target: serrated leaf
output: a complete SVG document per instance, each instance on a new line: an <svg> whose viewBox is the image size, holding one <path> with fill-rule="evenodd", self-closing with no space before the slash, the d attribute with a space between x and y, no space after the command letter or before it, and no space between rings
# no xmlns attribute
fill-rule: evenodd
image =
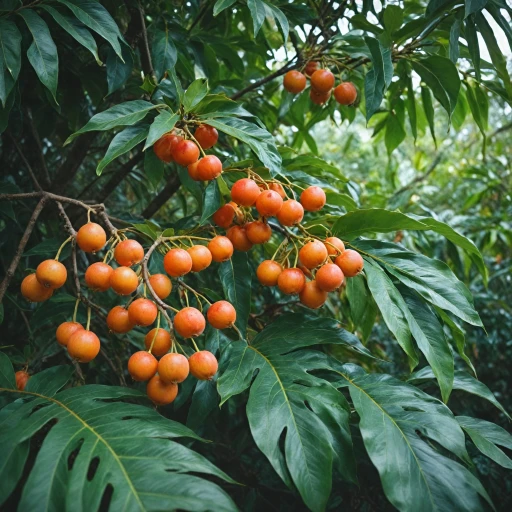
<svg viewBox="0 0 512 512"><path fill-rule="evenodd" d="M208 92L208 80L201 78L195 80L187 89L184 94L183 100L183 104L185 112L189 112L205 97Z"/></svg>
<svg viewBox="0 0 512 512"><path fill-rule="evenodd" d="M173 114L166 110L162 110L154 120L150 127L148 136L144 146L144 151L155 143L159 139L165 134L171 131L174 127L179 118L179 114Z"/></svg>
<svg viewBox="0 0 512 512"><path fill-rule="evenodd" d="M107 68L107 72L108 94L111 94L119 89L128 80L131 75L133 66L133 62L131 48L124 44L122 46L122 53L123 59L120 59L112 48L109 48L107 52L107 59L106 64Z"/></svg>
<svg viewBox="0 0 512 512"><path fill-rule="evenodd" d="M254 38L256 37L263 24L265 20L266 12L265 7L265 3L261 0L247 0L247 5L249 8L253 21Z"/></svg>
<svg viewBox="0 0 512 512"><path fill-rule="evenodd" d="M13 89L21 68L21 43L22 37L15 23L7 19L0 19L0 101L3 107L5 108L10 93Z"/></svg>
<svg viewBox="0 0 512 512"><path fill-rule="evenodd" d="M165 23L165 30L156 30L153 32L152 43L152 52L153 64L157 80L161 80L167 70L174 69L177 59L177 50L171 37L169 27L167 23Z"/></svg>
<svg viewBox="0 0 512 512"><path fill-rule="evenodd" d="M202 225L221 207L221 197L220 190L216 179L209 182L204 191L202 206L202 214L198 225Z"/></svg>

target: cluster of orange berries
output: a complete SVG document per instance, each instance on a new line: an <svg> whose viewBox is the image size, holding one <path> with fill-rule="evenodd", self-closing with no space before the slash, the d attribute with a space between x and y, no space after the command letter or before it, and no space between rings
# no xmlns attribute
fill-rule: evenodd
<svg viewBox="0 0 512 512"><path fill-rule="evenodd" d="M335 82L334 74L328 69L317 69L318 63L314 61L309 61L304 69L304 74L296 70L289 71L284 75L283 85L286 90L293 94L297 94L301 92L306 88L308 76L310 79L310 97L312 102L317 105L322 105L326 103L333 93L335 100L342 105L351 105L357 100L357 90L355 86L352 82L342 82L333 89Z"/></svg>

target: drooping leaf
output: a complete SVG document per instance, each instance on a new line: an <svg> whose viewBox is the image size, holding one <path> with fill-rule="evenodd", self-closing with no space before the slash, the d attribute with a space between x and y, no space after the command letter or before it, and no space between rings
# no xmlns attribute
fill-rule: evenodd
<svg viewBox="0 0 512 512"><path fill-rule="evenodd" d="M0 387L5 388L16 388L15 373L11 362L8 356L2 352L0 352Z"/></svg>
<svg viewBox="0 0 512 512"><path fill-rule="evenodd" d="M475 71L475 75L478 81L482 80L481 79L480 66L480 51L476 27L474 16L469 16L465 21L465 37L467 42L468 48Z"/></svg>
<svg viewBox="0 0 512 512"><path fill-rule="evenodd" d="M363 341L367 340L375 323L377 311L377 306L365 284L365 277L361 274L350 279L346 279L346 289L347 297L350 307L350 311L351 317L356 327L360 329Z"/></svg>
<svg viewBox="0 0 512 512"><path fill-rule="evenodd" d="M21 43L22 37L15 23L7 19L0 19L0 102L4 108L6 105L8 96L12 90L17 79L21 68Z"/></svg>
<svg viewBox="0 0 512 512"><path fill-rule="evenodd" d="M152 43L152 50L153 64L157 79L157 80L161 80L167 70L174 69L177 59L177 51L173 41L170 35L170 29L168 24L166 22L164 30L156 30L153 32Z"/></svg>
<svg viewBox="0 0 512 512"><path fill-rule="evenodd" d="M437 142L435 133L434 111L431 92L429 88L421 85L421 95L423 108L428 122L429 127L434 143L437 149Z"/></svg>
<svg viewBox="0 0 512 512"><path fill-rule="evenodd" d="M486 94L478 84L474 84L466 83L466 93L467 101L471 111L473 118L479 129L484 137L486 136L486 131L488 128L488 117L489 101Z"/></svg>
<svg viewBox="0 0 512 512"><path fill-rule="evenodd" d="M387 118L386 124L385 143L388 155L390 155L400 144L405 138L406 134L405 129L403 123L395 113L390 112Z"/></svg>
<svg viewBox="0 0 512 512"><path fill-rule="evenodd" d="M199 222L200 225L204 224L221 206L221 195L217 180L213 180L209 182L204 191L203 200L203 208L201 218Z"/></svg>
<svg viewBox="0 0 512 512"><path fill-rule="evenodd" d="M277 7L268 3L265 4L267 15L269 14L276 20L280 27L283 35L283 39L286 44L289 34L289 24L288 20L283 12Z"/></svg>
<svg viewBox="0 0 512 512"><path fill-rule="evenodd" d="M482 10L486 5L488 0L465 0L465 16L466 18L472 14L473 14Z"/></svg>
<svg viewBox="0 0 512 512"><path fill-rule="evenodd" d="M152 149L144 153L144 172L146 176L149 181L154 187L157 186L162 179L164 174L164 162L159 159L156 155Z"/></svg>
<svg viewBox="0 0 512 512"><path fill-rule="evenodd" d="M254 36L256 37L263 24L265 20L266 12L265 7L265 3L261 0L247 0L247 7L248 5L253 20L253 24Z"/></svg>
<svg viewBox="0 0 512 512"><path fill-rule="evenodd" d="M189 112L205 97L208 92L208 84L207 80L203 79L197 79L191 84L184 94L183 100L183 104L185 112Z"/></svg>
<svg viewBox="0 0 512 512"><path fill-rule="evenodd" d="M414 92L414 88L411 75L409 74L407 78L407 96L405 104L409 118L410 128L415 141L417 140L417 120L416 101Z"/></svg>
<svg viewBox="0 0 512 512"><path fill-rule="evenodd" d="M213 15L216 16L229 7L234 4L238 0L217 0L214 6L213 11Z"/></svg>
<svg viewBox="0 0 512 512"><path fill-rule="evenodd" d="M399 6L395 5L387 5L383 12L383 22L387 32L391 34L401 27L403 21L404 13L403 9Z"/></svg>
<svg viewBox="0 0 512 512"><path fill-rule="evenodd" d="M150 127L148 136L144 146L144 150L151 146L159 139L165 134L171 131L174 127L179 118L179 114L173 114L166 110L162 110L154 120Z"/></svg>
<svg viewBox="0 0 512 512"><path fill-rule="evenodd" d="M133 66L133 62L131 50L127 45L123 44L122 47L122 53L123 59L119 58L113 49L109 48L107 52L107 59L106 64L107 68L107 72L108 94L111 94L123 86L131 75Z"/></svg>
<svg viewBox="0 0 512 512"><path fill-rule="evenodd" d="M449 56L451 61L455 63L459 60L459 41L461 26L461 22L459 18L456 18L450 30L449 47Z"/></svg>

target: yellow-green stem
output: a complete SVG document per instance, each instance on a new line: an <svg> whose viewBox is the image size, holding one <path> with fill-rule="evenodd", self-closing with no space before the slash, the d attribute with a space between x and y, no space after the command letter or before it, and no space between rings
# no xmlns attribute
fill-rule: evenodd
<svg viewBox="0 0 512 512"><path fill-rule="evenodd" d="M58 261L61 253L65 245L71 241L73 237L70 236L63 242L59 248L57 253L54 259L57 261Z"/></svg>

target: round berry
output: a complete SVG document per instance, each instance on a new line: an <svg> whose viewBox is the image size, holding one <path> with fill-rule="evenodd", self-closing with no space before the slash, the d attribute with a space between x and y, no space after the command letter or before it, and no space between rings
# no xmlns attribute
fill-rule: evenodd
<svg viewBox="0 0 512 512"><path fill-rule="evenodd" d="M324 304L327 299L328 293L320 289L317 284L315 280L306 283L303 289L299 294L299 299L302 304L311 309L318 309Z"/></svg>
<svg viewBox="0 0 512 512"><path fill-rule="evenodd" d="M281 209L283 204L283 199L281 195L277 192L273 190L265 190L261 192L256 201L256 208L259 214L264 217L273 216L277 215Z"/></svg>
<svg viewBox="0 0 512 512"><path fill-rule="evenodd" d="M246 224L245 229L247 237L251 243L256 244L262 244L267 242L270 240L272 233L270 226L265 222L261 221L254 221Z"/></svg>
<svg viewBox="0 0 512 512"><path fill-rule="evenodd" d="M300 202L306 211L313 212L320 211L318 210L322 209L326 202L326 194L320 187L316 186L310 186L302 192L300 198Z"/></svg>
<svg viewBox="0 0 512 512"><path fill-rule="evenodd" d="M200 351L193 354L189 359L189 363L190 373L199 380L211 380L218 370L218 362L214 355L208 351Z"/></svg>
<svg viewBox="0 0 512 512"><path fill-rule="evenodd" d="M304 274L300 269L296 268L289 268L285 269L279 274L277 282L279 288L283 293L288 294L297 294L301 292L305 285L306 281Z"/></svg>
<svg viewBox="0 0 512 512"><path fill-rule="evenodd" d="M128 308L129 318L132 323L139 326L148 326L154 323L156 319L158 313L158 309L154 302L148 299L144 298L140 298L135 300L130 304Z"/></svg>
<svg viewBox="0 0 512 512"><path fill-rule="evenodd" d="M20 370L22 371L17 371L15 374L15 378L16 386L18 390L22 391L24 390L27 383L30 378L30 376L26 371Z"/></svg>
<svg viewBox="0 0 512 512"><path fill-rule="evenodd" d="M303 218L304 214L304 208L297 200L289 199L284 201L282 206L280 210L277 214L277 218L280 223L284 226L292 226L296 224L300 223Z"/></svg>
<svg viewBox="0 0 512 512"><path fill-rule="evenodd" d="M204 150L210 149L212 147L217 143L218 139L218 131L213 127L206 124L202 124L196 129L194 133L194 137L198 142L203 149Z"/></svg>
<svg viewBox="0 0 512 512"><path fill-rule="evenodd" d="M153 355L145 351L137 351L128 359L128 371L133 380L140 382L147 381L153 377L156 374L158 366L158 362Z"/></svg>
<svg viewBox="0 0 512 512"><path fill-rule="evenodd" d="M76 236L76 242L79 248L85 252L92 253L99 251L105 246L107 238L105 231L100 225L92 222L88 222L79 229Z"/></svg>
<svg viewBox="0 0 512 512"><path fill-rule="evenodd" d="M326 69L317 69L311 76L311 86L316 92L321 93L326 93L330 91L334 86L335 78L333 74L330 70Z"/></svg>
<svg viewBox="0 0 512 512"><path fill-rule="evenodd" d="M196 337L202 334L206 325L205 319L201 312L195 308L191 307L186 307L177 313L174 318L174 327L177 333L184 338Z"/></svg>
<svg viewBox="0 0 512 512"><path fill-rule="evenodd" d="M146 388L146 392L150 400L151 400L157 405L166 405L172 403L175 399L178 393L178 386L174 383L166 383L161 379L159 375L154 375L149 381Z"/></svg>
<svg viewBox="0 0 512 512"><path fill-rule="evenodd" d="M207 312L207 317L208 321L214 328L219 329L225 329L233 326L236 320L236 311L232 304L225 300L221 300L216 302L211 305Z"/></svg>
<svg viewBox="0 0 512 512"><path fill-rule="evenodd" d="M31 302L42 302L50 298L53 294L53 289L42 286L37 279L36 274L30 274L24 278L21 284L21 292L24 298Z"/></svg>
<svg viewBox="0 0 512 512"><path fill-rule="evenodd" d="M330 99L331 95L331 91L325 92L326 93L317 92L316 90L312 89L310 91L310 98L312 102L316 105L323 105Z"/></svg>
<svg viewBox="0 0 512 512"><path fill-rule="evenodd" d="M172 154L174 161L180 165L185 167L197 161L199 157L199 148L193 141L189 140L181 140L175 145L173 149Z"/></svg>
<svg viewBox="0 0 512 512"><path fill-rule="evenodd" d="M61 287L65 284L67 277L67 271L65 265L54 259L50 259L44 261L39 264L36 270L36 277L40 284L47 288L56 289Z"/></svg>
<svg viewBox="0 0 512 512"><path fill-rule="evenodd" d="M244 178L239 180L234 183L231 189L231 197L234 202L239 205L248 207L253 205L256 201L261 192L259 186L252 180L248 178Z"/></svg>
<svg viewBox="0 0 512 512"><path fill-rule="evenodd" d="M307 243L299 250L299 260L301 264L305 267L309 269L315 268L321 264L326 260L328 255L327 250L324 244L318 240L314 240Z"/></svg>
<svg viewBox="0 0 512 512"><path fill-rule="evenodd" d="M157 157L161 160L167 163L173 160L172 154L174 147L179 141L183 140L182 136L178 136L171 133L167 133L160 138L153 146L153 150Z"/></svg>
<svg viewBox="0 0 512 512"><path fill-rule="evenodd" d="M184 355L176 353L169 353L162 357L158 364L158 373L162 381L166 383L175 383L175 384L183 382L189 376L189 364L188 360Z"/></svg>
<svg viewBox="0 0 512 512"><path fill-rule="evenodd" d="M232 257L234 249L232 242L228 238L224 236L218 235L211 240L208 244L208 248L211 252L213 261L217 262L221 262L229 260Z"/></svg>
<svg viewBox="0 0 512 512"><path fill-rule="evenodd" d="M326 247L329 256L336 256L338 255L345 250L345 248L344 244L339 238L335 237L329 237L325 239L324 244Z"/></svg>
<svg viewBox="0 0 512 512"><path fill-rule="evenodd" d="M198 168L199 160L187 166L187 170L190 177L195 181L201 181L201 180L198 174Z"/></svg>
<svg viewBox="0 0 512 512"><path fill-rule="evenodd" d="M228 229L226 235L231 242L234 248L235 249L242 252L247 252L252 248L253 244L249 239L247 235L245 227L236 225Z"/></svg>
<svg viewBox="0 0 512 512"><path fill-rule="evenodd" d="M56 331L56 338L58 343L63 346L67 346L70 338L76 331L85 329L80 323L76 322L62 322L58 327Z"/></svg>
<svg viewBox="0 0 512 512"><path fill-rule="evenodd" d="M134 292L137 288L139 284L139 279L137 275L131 268L127 267L119 267L114 269L111 275L110 280L110 285L115 292L120 295L129 295Z"/></svg>
<svg viewBox="0 0 512 512"><path fill-rule="evenodd" d="M284 77L283 84L284 88L289 92L293 94L297 94L301 92L305 89L306 85L306 78L303 74L296 70L291 70L286 73Z"/></svg>
<svg viewBox="0 0 512 512"><path fill-rule="evenodd" d="M85 273L85 283L92 291L103 292L110 288L110 280L113 272L113 268L109 265L103 262L96 262L88 267Z"/></svg>
<svg viewBox="0 0 512 512"><path fill-rule="evenodd" d="M100 341L97 335L89 330L80 329L70 336L67 346L67 349L70 356L78 361L78 362L85 363L92 361L99 353L101 346Z"/></svg>
<svg viewBox="0 0 512 512"><path fill-rule="evenodd" d="M356 101L357 97L357 90L354 84L350 82L343 82L336 87L333 92L335 99L339 104L344 105L352 105Z"/></svg>
<svg viewBox="0 0 512 512"><path fill-rule="evenodd" d="M235 209L232 205L228 203L219 208L213 215L212 219L215 224L220 227L226 229L232 225L235 215Z"/></svg>
<svg viewBox="0 0 512 512"><path fill-rule="evenodd" d="M267 286L276 286L278 281L279 276L283 270L281 265L275 261L271 260L264 260L258 267L256 272L258 280L262 285Z"/></svg>
<svg viewBox="0 0 512 512"><path fill-rule="evenodd" d="M165 300L170 294L172 290L172 282L168 277L163 274L152 274L149 279L149 283L154 292L161 300Z"/></svg>
<svg viewBox="0 0 512 512"><path fill-rule="evenodd" d="M360 254L356 250L347 249L340 254L335 260L335 264L340 267L343 273L346 277L354 277L360 273L363 269L364 265L364 261Z"/></svg>
<svg viewBox="0 0 512 512"><path fill-rule="evenodd" d="M269 189L273 191L278 193L283 200L286 198L286 194L284 189L282 185L280 183L276 182L271 182L269 185Z"/></svg>
<svg viewBox="0 0 512 512"><path fill-rule="evenodd" d="M208 248L202 245L195 245L186 250L191 257L192 261L192 272L199 272L209 267L212 261L212 255Z"/></svg>
<svg viewBox="0 0 512 512"><path fill-rule="evenodd" d="M118 264L122 266L127 266L129 267L139 263L143 260L144 256L144 251L142 245L138 241L130 239L122 241L116 245L114 252L114 257Z"/></svg>
<svg viewBox="0 0 512 512"><path fill-rule="evenodd" d="M167 252L164 258L163 262L164 268L167 273L173 277L179 277L186 274L190 272L192 268L192 259L190 255L186 250L179 248L173 248Z"/></svg>
<svg viewBox="0 0 512 512"><path fill-rule="evenodd" d="M344 275L340 268L335 264L331 263L327 263L318 269L316 273L315 279L317 284L320 289L326 292L331 292L339 288L343 282L344 278Z"/></svg>
<svg viewBox="0 0 512 512"><path fill-rule="evenodd" d="M308 76L311 76L318 68L318 62L314 61L309 61L306 65L304 69L304 73Z"/></svg>
<svg viewBox="0 0 512 512"><path fill-rule="evenodd" d="M122 334L129 332L135 325L130 319L128 311L125 307L117 305L113 307L109 312L107 316L106 321L109 330L115 333Z"/></svg>
<svg viewBox="0 0 512 512"><path fill-rule="evenodd" d="M214 155L207 155L198 161L197 169L196 173L199 180L210 181L218 177L222 172L222 163L218 157Z"/></svg>
<svg viewBox="0 0 512 512"><path fill-rule="evenodd" d="M171 347L172 341L170 333L162 328L155 328L151 330L146 334L144 342L147 350L151 350L152 354L157 357L160 357L167 353Z"/></svg>

